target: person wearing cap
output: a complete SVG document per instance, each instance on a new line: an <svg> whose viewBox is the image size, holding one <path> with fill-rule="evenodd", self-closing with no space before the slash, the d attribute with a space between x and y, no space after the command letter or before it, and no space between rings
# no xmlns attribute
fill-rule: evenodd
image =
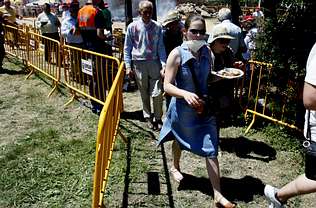
<svg viewBox="0 0 316 208"><path fill-rule="evenodd" d="M217 104L213 106L216 113L217 123L218 127L222 127L223 124L226 124L232 120L231 118L233 110L233 97L234 81L220 78L212 74L209 78L209 94ZM230 35L229 30L223 24L219 24L214 26L209 37L208 42L210 46L211 51L212 61L213 61L211 71L219 71L227 67L233 67L234 63L234 54L232 50L229 46L230 41L234 40L234 37Z"/></svg>
<svg viewBox="0 0 316 208"><path fill-rule="evenodd" d="M241 60L242 57L241 54L246 51L246 47L244 41L244 37L243 37L241 28L233 23L232 22L231 17L232 19L231 10L228 8L223 8L219 10L218 15L218 19L223 27L226 27L228 32L230 36L234 37L234 39L230 41L229 45L233 51L235 58Z"/></svg>
<svg viewBox="0 0 316 208"><path fill-rule="evenodd" d="M70 13L68 4L67 3L63 3L62 6L62 21L67 18L70 17Z"/></svg>
<svg viewBox="0 0 316 208"><path fill-rule="evenodd" d="M112 19L112 15L110 10L109 9L109 4L106 2L105 1L102 8L101 8L103 16L104 16L105 22L105 29L110 32L111 35L112 33L112 23L113 25Z"/></svg>
<svg viewBox="0 0 316 208"><path fill-rule="evenodd" d="M172 11L167 14L162 23L163 29L163 39L167 57L173 49L182 44L183 40L183 34L184 26L181 20L180 14L176 11ZM169 106L171 98L172 97L167 94L165 94L166 102L166 109Z"/></svg>
<svg viewBox="0 0 316 208"><path fill-rule="evenodd" d="M194 154L205 158L206 167L214 194L214 207L234 208L236 205L230 202L222 195L220 187L220 176L219 165L217 157L218 151L218 139L216 123L216 119L213 114L209 113L206 114L202 112L208 107L204 100L204 95L208 93L207 81L210 71L209 69L212 63L212 56L210 56L209 49L205 40L206 26L205 21L201 15L192 14L186 20L184 26L185 28L183 32L184 37L184 41L180 46L173 49L168 57L164 81L164 91L172 96L172 97L161 132L159 136L158 144L171 140L173 141L172 146L172 152L173 162L170 169L170 173L174 180L180 183L183 177L180 167L180 160L183 149Z"/></svg>
<svg viewBox="0 0 316 208"><path fill-rule="evenodd" d="M162 125L162 120L161 120L163 112L162 109L163 100L162 91L162 80L164 73L166 58L166 54L164 44L163 42L162 27L158 22L152 20L153 6L152 2L145 0L139 2L139 10L140 18L137 20L129 24L126 33L124 45L124 59L126 67L126 74L130 76L134 73L138 88L140 91L143 108L143 114L144 118L147 122L148 127L155 130L160 130ZM151 97L153 101L153 112L154 120L152 119L151 104Z"/></svg>
<svg viewBox="0 0 316 208"><path fill-rule="evenodd" d="M181 23L181 18L180 14L176 11L172 11L167 14L162 23L163 29L163 38L166 51L166 55L168 56L172 50L176 47L181 45L183 41L183 32L184 26L182 22Z"/></svg>
<svg viewBox="0 0 316 208"><path fill-rule="evenodd" d="M247 50L242 54L244 62L246 63L246 76L248 79L250 75L250 67L247 63L250 59L252 59L254 52L256 48L256 42L255 40L258 32L258 28L256 27L256 23L255 18L251 16L243 20L243 28L245 29L246 33L244 40Z"/></svg>
<svg viewBox="0 0 316 208"><path fill-rule="evenodd" d="M264 17L264 15L262 11L261 10L260 6L257 6L255 10L252 14L253 17L258 18Z"/></svg>

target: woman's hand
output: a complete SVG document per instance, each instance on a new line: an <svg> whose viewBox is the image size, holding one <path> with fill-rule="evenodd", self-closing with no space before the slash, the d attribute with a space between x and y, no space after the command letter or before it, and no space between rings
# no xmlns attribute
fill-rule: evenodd
<svg viewBox="0 0 316 208"><path fill-rule="evenodd" d="M204 105L204 101L198 97L195 93L187 92L185 92L183 97L190 106L195 109L199 109Z"/></svg>

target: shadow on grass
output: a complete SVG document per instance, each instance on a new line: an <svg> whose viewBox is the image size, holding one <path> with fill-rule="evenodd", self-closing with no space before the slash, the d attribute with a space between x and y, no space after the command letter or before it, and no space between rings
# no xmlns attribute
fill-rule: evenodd
<svg viewBox="0 0 316 208"><path fill-rule="evenodd" d="M263 142L250 140L248 138L241 136L242 137L234 138L222 138L220 139L220 143L219 145L222 151L226 151L232 153L236 153L237 156L241 158L246 158L259 160L264 162L268 162L276 159L276 150L270 146Z"/></svg>
<svg viewBox="0 0 316 208"><path fill-rule="evenodd" d="M143 115L142 110L138 110L138 111L127 112L125 111L121 113L121 118L124 119L138 120L142 122L146 121L145 120L143 117Z"/></svg>
<svg viewBox="0 0 316 208"><path fill-rule="evenodd" d="M15 75L26 75L28 73L25 69L19 70L11 70L3 68L0 73L2 74Z"/></svg>
<svg viewBox="0 0 316 208"><path fill-rule="evenodd" d="M129 198L129 189L131 181L130 177L131 167L132 154L131 147L131 140L129 137L128 142L126 148L126 168L124 180L124 188L122 204L121 208L127 208L129 204L128 200ZM157 172L147 172L147 181L148 193L138 193L136 194L151 195L161 195L160 188L159 173ZM170 181L169 173L164 145L161 145L161 153L163 164L164 171L166 182L167 190L167 194L169 205L168 207L173 208L174 208L174 202L172 193L172 189ZM140 128L150 134L152 138L155 138L153 133L142 128L136 125L135 123L128 121L130 123Z"/></svg>
<svg viewBox="0 0 316 208"><path fill-rule="evenodd" d="M131 139L128 139L128 141L126 147L126 168L124 180L124 188L122 204L122 208L128 207L128 196L130 180L129 175L130 175L131 163Z"/></svg>
<svg viewBox="0 0 316 208"><path fill-rule="evenodd" d="M255 178L251 176L245 176L245 177L238 179L223 177L221 179L221 186L222 194L228 199L232 201L241 201L248 202L253 201L254 195L263 195L264 185L260 179ZM199 191L204 194L212 196L213 192L209 179L202 177L198 177L191 175L183 173L184 178L181 181L178 187L178 191L187 190L195 190Z"/></svg>
<svg viewBox="0 0 316 208"><path fill-rule="evenodd" d="M152 130L147 129L149 128L145 128L143 127L147 125L142 125L142 126L132 121L126 118L126 114L125 116L124 114L125 117L122 117L122 114L125 112L121 113L121 119L126 119L125 121L128 123L130 123L128 124L137 128L141 131L145 132L145 133L149 134L149 138L153 140L157 140L156 136L155 135L152 131ZM126 130L128 129L124 128L121 124L120 126L121 128Z"/></svg>
<svg viewBox="0 0 316 208"><path fill-rule="evenodd" d="M164 147L164 144L162 144L160 145L161 149L161 152L163 163L164 172L166 181L167 188L167 192L169 203L170 208L174 208L174 202L173 197L171 184L170 179L169 172L168 168L166 155Z"/></svg>

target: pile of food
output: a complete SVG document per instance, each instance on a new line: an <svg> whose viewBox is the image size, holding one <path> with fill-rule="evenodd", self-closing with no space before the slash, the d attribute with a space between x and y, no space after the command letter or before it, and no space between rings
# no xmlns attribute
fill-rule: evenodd
<svg viewBox="0 0 316 208"><path fill-rule="evenodd" d="M212 71L212 75L213 74L219 77L230 79L242 77L244 73L242 70L235 68L225 68L221 70L216 72Z"/></svg>
<svg viewBox="0 0 316 208"><path fill-rule="evenodd" d="M221 70L216 73L223 76L239 76L241 74L240 71L241 70L235 70L232 68L226 68L228 69Z"/></svg>

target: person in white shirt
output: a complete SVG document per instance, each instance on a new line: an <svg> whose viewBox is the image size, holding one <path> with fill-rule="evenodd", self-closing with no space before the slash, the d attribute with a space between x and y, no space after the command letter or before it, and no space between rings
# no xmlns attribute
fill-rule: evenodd
<svg viewBox="0 0 316 208"><path fill-rule="evenodd" d="M60 40L60 35L59 37L58 29L60 26L60 22L56 15L52 13L51 12L50 4L46 3L45 3L44 7L44 11L37 17L36 23L36 27L40 29L41 35L58 41ZM53 48L58 49L57 44L53 43L52 43L46 39L43 38L43 42L45 46L45 61L50 61L51 59L50 54L53 49ZM56 50L56 57L58 58L59 56ZM57 62L58 64L58 59Z"/></svg>
<svg viewBox="0 0 316 208"><path fill-rule="evenodd" d="M264 17L264 16L263 12L262 12L260 7L258 6L257 5L255 12L252 13L252 16L257 18L257 17L261 18L259 17Z"/></svg>
<svg viewBox="0 0 316 208"><path fill-rule="evenodd" d="M67 4L68 3L63 3L62 8L62 21L68 17L70 17L70 13L69 8Z"/></svg>
<svg viewBox="0 0 316 208"><path fill-rule="evenodd" d="M213 27L225 27L227 30L230 36L234 37L234 39L230 41L229 46L233 51L235 59L241 60L241 53L246 52L246 46L244 42L244 38L243 37L241 28L233 23L232 24L232 19L231 10L228 8L223 8L219 10L218 15L218 19L221 23L218 24ZM210 42L210 40L207 41Z"/></svg>
<svg viewBox="0 0 316 208"><path fill-rule="evenodd" d="M305 194L314 193L316 192L316 161L315 157L306 154L305 159L305 173L299 176L295 179L279 189L274 187L270 185L265 185L264 193L269 203L269 207L274 208L283 208L287 200L293 197ZM307 61L305 81L303 93L303 102L306 109L306 112L304 130L305 137L307 137L307 126L309 121L310 129L310 138L312 142L316 142L316 44L314 44Z"/></svg>

